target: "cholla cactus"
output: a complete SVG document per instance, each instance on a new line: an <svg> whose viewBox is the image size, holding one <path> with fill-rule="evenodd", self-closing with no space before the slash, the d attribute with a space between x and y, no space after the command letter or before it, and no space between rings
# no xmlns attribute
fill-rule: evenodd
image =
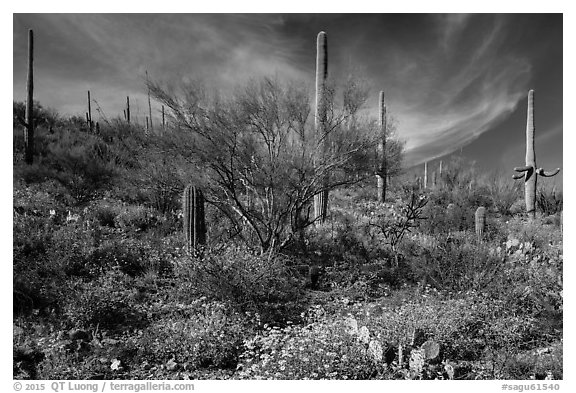
<svg viewBox="0 0 576 393"><path fill-rule="evenodd" d="M526 211L531 218L534 218L536 209L535 207L537 180L537 176L548 177L554 176L560 171L560 167L551 172L547 172L542 168L537 168L536 163L534 140L535 136L534 113L534 91L530 89L528 96L527 122L526 135L526 151L525 166L521 167L515 167L514 170L521 173L513 175L514 180L524 178L525 186L525 195Z"/></svg>
<svg viewBox="0 0 576 393"><path fill-rule="evenodd" d="M420 349L415 349L410 352L409 366L410 370L411 371L416 374L421 374L423 370L425 362L425 354L424 350Z"/></svg>
<svg viewBox="0 0 576 393"><path fill-rule="evenodd" d="M199 247L205 244L206 240L206 230L204 208L204 198L201 190L196 187L189 185L184 189L183 204L183 226L187 249L188 252L194 254L198 251Z"/></svg>
<svg viewBox="0 0 576 393"><path fill-rule="evenodd" d="M476 210L475 215L475 227L478 243L482 242L482 240L485 228L486 220L486 211L485 207L480 207Z"/></svg>

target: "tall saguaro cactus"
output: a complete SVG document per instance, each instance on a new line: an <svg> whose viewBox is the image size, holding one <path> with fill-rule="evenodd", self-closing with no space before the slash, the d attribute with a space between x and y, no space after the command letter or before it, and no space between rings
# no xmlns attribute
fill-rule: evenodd
<svg viewBox="0 0 576 393"><path fill-rule="evenodd" d="M428 177L427 162L425 162L424 165L424 171L423 184L423 188L426 189L427 187L428 181Z"/></svg>
<svg viewBox="0 0 576 393"><path fill-rule="evenodd" d="M26 164L33 164L34 140L34 131L33 108L33 66L34 38L33 31L31 28L28 33L28 64L27 87L27 95L25 117L25 130L24 134L25 154L25 160Z"/></svg>
<svg viewBox="0 0 576 393"><path fill-rule="evenodd" d="M485 207L478 207L478 208L475 213L475 227L478 243L481 243L483 238L485 228L486 220L486 211Z"/></svg>
<svg viewBox="0 0 576 393"><path fill-rule="evenodd" d="M379 162L379 167L376 175L377 179L377 194L378 202L385 202L386 197L387 179L387 170L386 147L386 139L387 117L384 91L380 91L379 96L379 117L380 137L378 146Z"/></svg>
<svg viewBox="0 0 576 393"><path fill-rule="evenodd" d="M204 199L202 191L198 188L190 185L185 188L183 198L183 227L186 243L187 251L192 254L195 254L200 247L206 243L206 229L204 207Z"/></svg>
<svg viewBox="0 0 576 393"><path fill-rule="evenodd" d="M88 108L87 117L88 127L91 132L93 127L91 108L91 97L90 90L88 90L87 95Z"/></svg>
<svg viewBox="0 0 576 393"><path fill-rule="evenodd" d="M130 124L130 100L128 95L126 98L126 111L125 109L127 123Z"/></svg>
<svg viewBox="0 0 576 393"><path fill-rule="evenodd" d="M560 171L560 167L551 172L547 172L542 168L537 168L534 142L535 136L534 111L534 90L530 90L528 94L527 122L526 133L526 151L525 166L521 167L515 167L514 170L519 173L513 175L514 180L524 178L525 188L525 201L527 214L532 218L535 218L536 204L537 176L548 177L554 176Z"/></svg>
<svg viewBox="0 0 576 393"><path fill-rule="evenodd" d="M326 33L322 31L317 35L316 81L316 97L315 120L315 130L322 140L321 152L324 154L327 142L325 138L327 116L326 89L326 83L328 72L327 39ZM327 214L328 190L323 190L314 196L314 217L316 222L321 223L325 221ZM322 186L326 186L324 180Z"/></svg>
<svg viewBox="0 0 576 393"><path fill-rule="evenodd" d="M154 128L153 130L152 114L151 101L150 95L151 95L150 91L150 87L149 82L148 72L146 70L146 80L148 89L147 93L148 97L149 115L150 130L153 132Z"/></svg>

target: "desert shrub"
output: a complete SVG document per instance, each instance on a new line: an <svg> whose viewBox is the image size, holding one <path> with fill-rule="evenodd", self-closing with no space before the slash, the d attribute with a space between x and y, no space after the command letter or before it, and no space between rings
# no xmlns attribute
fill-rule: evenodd
<svg viewBox="0 0 576 393"><path fill-rule="evenodd" d="M114 228L116 225L116 218L119 213L121 208L120 203L113 200L104 200L96 201L89 206L87 210L88 212L88 219L95 221L98 225L106 227Z"/></svg>
<svg viewBox="0 0 576 393"><path fill-rule="evenodd" d="M336 259L340 261L346 261L347 265L352 266L368 262L377 248L375 239L369 232L366 217L356 213L357 212L336 211L332 212L331 222L313 229L309 231L305 246L312 255L322 256L324 260L331 259Z"/></svg>
<svg viewBox="0 0 576 393"><path fill-rule="evenodd" d="M512 357L508 357L500 370L500 379L535 379L539 380L548 379L555 379L553 380L563 379L563 351L562 340L546 347L523 351Z"/></svg>
<svg viewBox="0 0 576 393"><path fill-rule="evenodd" d="M115 175L116 155L110 152L117 148L105 144L97 135L76 132L78 130L59 130L57 134L50 134L40 130L34 137L38 139L35 144L38 157L35 164L31 166L20 164L15 167L15 176L23 179L27 183L43 182L47 180L54 180L66 187L70 195L78 202L85 202L96 198L98 192L108 187Z"/></svg>
<svg viewBox="0 0 576 393"><path fill-rule="evenodd" d="M539 249L545 249L550 245L557 245L562 243L562 233L560 229L553 225L547 224L545 220L538 218L534 220L529 220L522 217L515 217L505 222L501 231L510 235L506 238L514 238L523 243L527 242L532 244Z"/></svg>
<svg viewBox="0 0 576 393"><path fill-rule="evenodd" d="M550 188L540 186L538 190L536 201L537 206L538 210L542 212L546 216L557 214L563 210L563 193L556 191L555 187Z"/></svg>
<svg viewBox="0 0 576 393"><path fill-rule="evenodd" d="M47 166L40 160L35 160L37 161L30 165L16 165L14 168L14 180L21 180L28 185L36 183L42 183L55 178L56 174L53 168Z"/></svg>
<svg viewBox="0 0 576 393"><path fill-rule="evenodd" d="M78 350L74 347L79 344L65 339L61 339L53 335L43 339L46 347L44 360L37 366L38 372L37 379L46 380L50 379L69 380L112 380L129 378L129 372L134 370L128 367L138 350L132 337L118 339L105 339L100 341L95 345L91 345L84 342L82 347ZM118 369L112 366L120 360Z"/></svg>
<svg viewBox="0 0 576 393"><path fill-rule="evenodd" d="M58 113L53 109L44 107L37 101L33 101L33 121L36 127L48 128L62 121ZM25 121L25 114L26 106L25 102L21 102L13 101L13 124L14 128L21 126L21 121Z"/></svg>
<svg viewBox="0 0 576 393"><path fill-rule="evenodd" d="M499 253L505 255L503 288L502 292L507 295L510 305L522 310L526 314L543 316L543 331L550 333L561 323L563 306L563 278L562 274L563 262L563 253L561 244L551 245L539 249L535 243L527 242L521 242L516 238L511 238L499 248Z"/></svg>
<svg viewBox="0 0 576 393"><path fill-rule="evenodd" d="M49 259L52 263L53 268L59 269L69 276L75 276L87 279L94 279L110 269L116 269L133 277L140 275L149 269L161 274L166 273L169 269L175 245L169 245L164 241L160 240L154 244L145 239L137 239L125 236L119 236L116 229L107 227L87 226L91 222L82 220L62 227L53 233L51 246L48 252Z"/></svg>
<svg viewBox="0 0 576 393"><path fill-rule="evenodd" d="M54 268L49 262L48 254L51 244L53 233L57 226L54 219L50 217L50 213L40 204L39 210L34 209L20 199L15 206L15 210L20 210L23 214L15 213L13 220L13 305L15 313L28 312L34 309L40 309L53 305L60 293L60 288L63 277L62 271ZM47 202L52 202L49 198Z"/></svg>
<svg viewBox="0 0 576 393"><path fill-rule="evenodd" d="M422 213L427 218L421 222L420 229L422 233L435 234L469 230L474 228L474 214L477 208L481 206L488 208L492 207L492 203L488 197L486 191L482 188L474 188L470 190L465 190L455 189L451 190L443 188L430 191L427 195L429 202Z"/></svg>
<svg viewBox="0 0 576 393"><path fill-rule="evenodd" d="M238 377L245 379L357 379L382 378L386 366L382 359L383 354L380 345L371 342L379 342L376 336L371 341L369 336L360 338L357 333L351 332L343 319L337 319L327 316L321 306L312 308L307 317L307 322L304 326L298 325L289 325L283 328L267 326L261 334L245 340L244 345L246 349L241 356L241 367Z"/></svg>
<svg viewBox="0 0 576 393"><path fill-rule="evenodd" d="M509 216L515 213L513 207L521 195L520 190L522 183L513 181L503 173L493 174L493 175L485 180L484 182L490 198L491 206L499 213L504 216Z"/></svg>
<svg viewBox="0 0 576 393"><path fill-rule="evenodd" d="M163 214L169 213L174 211L180 207L182 191L186 185L184 180L188 172L192 171L196 168L189 169L187 164L177 156L173 156L168 159L161 147L170 137L167 135L162 137L157 137L150 142L157 145L150 146L148 150L139 152L138 157L139 167L138 171L130 176L130 182L141 189L146 205L155 209Z"/></svg>
<svg viewBox="0 0 576 393"><path fill-rule="evenodd" d="M112 269L95 280L86 283L81 280L72 280L70 284L70 295L63 299L63 314L68 324L75 327L84 328L93 328L98 327L104 329L119 329L127 327L138 327L146 324L146 314L138 307L134 297L133 280L128 276Z"/></svg>
<svg viewBox="0 0 576 393"><path fill-rule="evenodd" d="M145 231L154 226L158 220L158 216L150 210L142 206L128 205L122 208L115 219L115 225L118 227L128 231L140 232Z"/></svg>
<svg viewBox="0 0 576 393"><path fill-rule="evenodd" d="M206 368L223 368L234 369L237 364L239 355L242 349L242 339L251 332L243 316L221 302L209 302L204 298L185 306L181 304L179 310L180 318L174 315L165 317L148 327L138 339L139 351L137 355L138 359L153 363L160 363L165 364L170 361L175 362L180 369L192 370Z"/></svg>
<svg viewBox="0 0 576 393"><path fill-rule="evenodd" d="M290 308L298 308L297 301L301 295L303 284L289 271L285 259L277 255L255 255L240 247L228 247L216 253L206 253L205 257L198 259L185 257L182 263L175 269L175 274L189 282L192 293L203 295L211 299L230 302L241 310L257 311L262 314L262 319L269 320L282 321L290 318L290 314L296 311Z"/></svg>
<svg viewBox="0 0 576 393"><path fill-rule="evenodd" d="M48 252L48 258L53 268L61 271L68 276L75 276L89 278L94 278L102 273L107 267L104 261L94 258L94 253L101 243L99 228L89 229L86 228L83 221L80 220L76 222L71 222L59 228L53 233L50 246Z"/></svg>
<svg viewBox="0 0 576 393"><path fill-rule="evenodd" d="M502 262L502 257L490 251L488 246L476 244L475 235L463 232L453 234L432 236L420 235L414 236L408 241L404 242L402 246L405 254L409 255L408 262L417 280L427 283L438 289L457 291L486 288L494 285L494 279L498 276Z"/></svg>
<svg viewBox="0 0 576 393"><path fill-rule="evenodd" d="M532 346L543 338L534 317L519 314L508 306L506 301L493 298L477 291L471 291L457 295L444 296L429 290L422 296L403 303L398 307L390 311L385 305L381 306L379 313L359 319L359 323L365 324L371 332L379 336L382 341L396 348L401 345L408 351L428 339L439 342L441 350L439 359L458 363L476 361L490 363L491 375L476 375L482 378L499 378L495 373L497 369L501 369L506 361L528 346ZM474 378L473 374L465 378Z"/></svg>

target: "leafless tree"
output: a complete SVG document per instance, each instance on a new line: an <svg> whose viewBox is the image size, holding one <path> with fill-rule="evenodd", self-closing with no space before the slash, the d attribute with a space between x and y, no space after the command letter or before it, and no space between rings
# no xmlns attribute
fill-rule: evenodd
<svg viewBox="0 0 576 393"><path fill-rule="evenodd" d="M337 102L338 91L334 83L328 86L327 124L321 135L314 131L309 90L302 84L282 83L275 79L265 78L249 83L225 99L217 94L210 95L202 84L194 82L175 90L150 82L151 94L166 107L174 127L166 153L184 155L197 172L194 178L205 190L206 199L223 211L236 228L248 228L248 237L255 238L262 252L280 249L293 239L301 239L304 228L313 223L310 212L310 202L315 194L359 181L373 174L372 154L376 143L374 123L362 117L360 111L368 95L361 84L346 84L342 101Z"/></svg>

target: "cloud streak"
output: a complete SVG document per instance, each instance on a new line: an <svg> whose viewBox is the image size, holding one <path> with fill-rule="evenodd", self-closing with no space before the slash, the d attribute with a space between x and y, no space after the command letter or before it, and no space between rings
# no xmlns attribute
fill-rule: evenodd
<svg viewBox="0 0 576 393"><path fill-rule="evenodd" d="M515 50L516 44L511 37L523 34L514 18L502 15L291 15L173 14L33 15L14 15L14 98L23 99L25 71L19 64L25 60L25 28L32 27L38 31L38 97L42 103L68 113L84 113L85 90L89 88L109 117L121 113L126 94L133 97L134 106L145 101L144 73L146 69L153 80L176 83L189 77L205 80L207 86L228 90L252 77L276 75L282 79L313 81L316 33L321 30L327 31L329 44L329 73L338 79L353 65L363 70L373 87L372 96L377 97L377 90L385 90L389 109L398 121L398 135L407 141L407 165L413 165L450 153L470 143L484 133L493 129L515 111L520 100L525 98L533 76L533 63L526 55ZM367 110L376 117L376 97Z"/></svg>
<svg viewBox="0 0 576 393"><path fill-rule="evenodd" d="M459 17L446 23L444 18L440 19L443 29L435 46L431 46L426 62L413 62L400 71L401 81L410 80L413 89L407 93L402 92L402 83L392 88L400 94L395 111L400 121L399 132L407 141L407 161L409 165L416 164L442 156L468 144L497 124L516 109L518 102L525 97L531 73L531 68L528 60L511 54L504 54L506 46L502 38L506 36L505 30L509 27L500 19L486 26L470 26L473 22L467 17ZM476 31L476 35L470 39L468 30Z"/></svg>

